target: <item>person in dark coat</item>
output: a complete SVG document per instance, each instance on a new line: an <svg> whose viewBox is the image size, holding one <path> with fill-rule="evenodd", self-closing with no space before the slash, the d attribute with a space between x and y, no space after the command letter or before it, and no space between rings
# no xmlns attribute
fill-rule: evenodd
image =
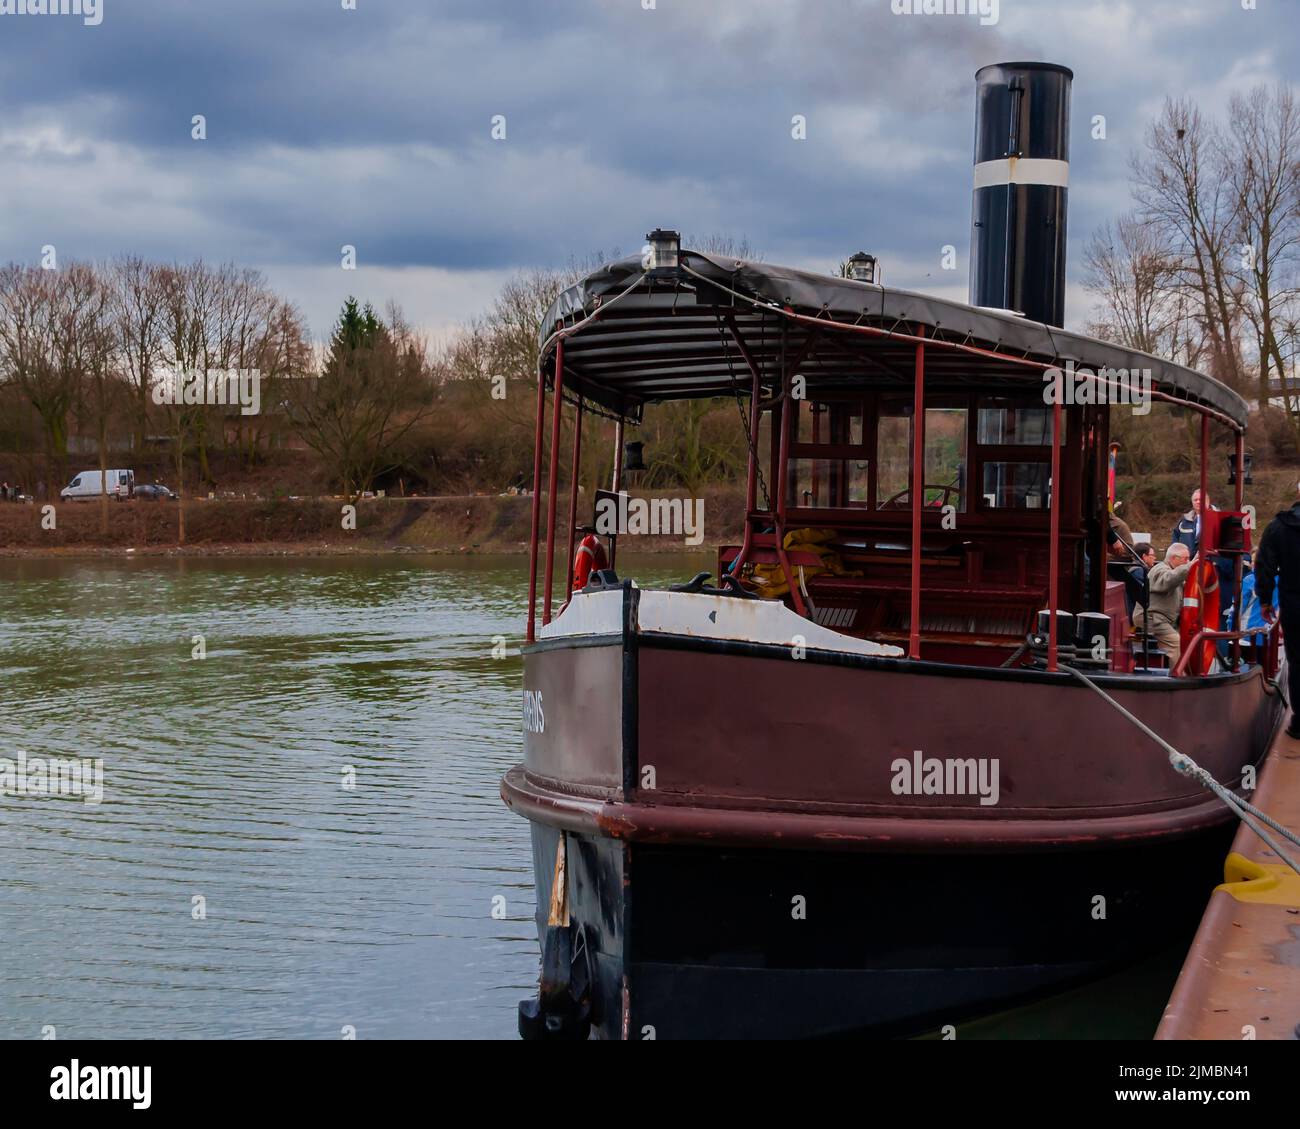
<svg viewBox="0 0 1300 1129"><path fill-rule="evenodd" d="M1196 558L1199 552L1201 536L1201 522L1200 515L1202 503L1201 492L1198 488L1193 493L1191 499L1192 507L1175 526L1171 538L1171 543L1180 543L1186 545L1192 558ZM1222 580L1226 579L1230 588L1234 570L1231 560L1217 553L1210 555ZM1218 509L1211 504L1212 511Z"/></svg>
<svg viewBox="0 0 1300 1129"><path fill-rule="evenodd" d="M1145 609L1149 603L1148 573L1157 564L1157 556L1153 547L1147 543L1139 543L1133 547L1137 559L1124 568L1124 580L1127 611L1130 621L1134 621L1136 609L1140 607Z"/></svg>
<svg viewBox="0 0 1300 1129"><path fill-rule="evenodd" d="M1296 712L1300 704L1300 499L1290 509L1277 514L1265 531L1257 551L1254 570L1256 590L1262 615L1269 623L1280 618L1288 670L1288 698L1293 712L1287 730L1288 737L1300 738L1300 715ZM1273 609L1275 585L1279 601L1279 610Z"/></svg>

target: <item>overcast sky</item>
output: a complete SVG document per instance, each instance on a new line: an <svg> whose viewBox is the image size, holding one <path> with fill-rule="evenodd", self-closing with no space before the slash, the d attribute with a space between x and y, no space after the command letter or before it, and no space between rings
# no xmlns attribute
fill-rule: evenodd
<svg viewBox="0 0 1300 1129"><path fill-rule="evenodd" d="M1128 208L1127 158L1166 96L1188 96L1221 113L1231 92L1300 74L1300 0L1164 0L999 0L996 23L971 15L895 15L890 0L354 0L176 0L102 0L97 26L76 15L0 14L0 260L36 261L48 243L63 261L135 252L162 259L226 259L261 268L324 335L348 292L381 305L395 298L413 321L437 332L483 309L511 271L606 251L635 251L653 226L747 238L766 260L824 270L860 248L881 256L887 283L966 299L975 69L991 62L1026 59L1059 62L1074 69L1068 323L1085 319L1088 299L1078 288L1083 244L1096 225ZM958 271L939 269L944 244L958 247ZM358 270L342 270L340 247L356 246ZM1106 140L1092 140L1091 121L1106 116ZM192 139L194 115L205 116L207 140ZM795 114L806 117L806 140L791 137ZM505 116L505 139L492 138L494 116ZM1 14L25 0L0 0Z"/></svg>

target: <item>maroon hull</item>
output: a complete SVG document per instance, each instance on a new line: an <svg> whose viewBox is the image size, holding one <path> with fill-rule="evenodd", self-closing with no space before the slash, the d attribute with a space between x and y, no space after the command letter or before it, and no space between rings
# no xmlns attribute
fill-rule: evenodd
<svg viewBox="0 0 1300 1129"><path fill-rule="evenodd" d="M1068 673L996 670L810 652L796 661L788 648L659 635L550 641L530 650L526 659L526 689L545 702L545 730L526 734L524 766L506 778L505 799L529 818L633 840L803 843L825 849L944 849L979 844L1012 848L1188 833L1226 821L1223 806L1171 767L1164 751ZM1219 778L1231 782L1263 756L1282 705L1256 671L1197 680L1105 675L1095 680L1120 703ZM915 762L918 753L927 760L981 759L997 762L997 803L980 803L980 796L895 793L898 762Z"/></svg>
<svg viewBox="0 0 1300 1129"><path fill-rule="evenodd" d="M1145 954L1186 930L1221 860L1231 818L1221 804L1171 769L1166 753L1069 673L975 668L810 649L796 660L788 646L665 633L638 623L639 592L622 593L622 631L602 630L545 639L525 652L525 763L506 774L501 795L532 824L544 964L561 983L587 983L593 1028L609 1038L652 1027L662 1036L741 1036L759 1016L761 1034L904 1033L1073 983ZM1105 675L1096 679L1115 699L1220 778L1231 782L1263 755L1282 708L1256 671L1197 680ZM997 762L997 803L981 804L979 795L896 794L897 765L917 757ZM792 892L818 907L814 924L790 920ZM1090 915L1099 892L1110 914L1100 926ZM557 904L556 855L566 860ZM548 915L563 903L560 929Z"/></svg>
<svg viewBox="0 0 1300 1129"><path fill-rule="evenodd" d="M639 745L657 773L655 793L637 792L643 802L770 806L776 804L853 816L944 818L975 824L968 831L977 838L1008 821L1159 825L1166 815L1175 826L1178 812L1215 806L1195 783L1172 771L1166 753L1068 673L1055 676L914 664L915 670L857 668L654 645L641 647ZM1098 680L1115 699L1222 780L1239 780L1243 766L1259 761L1273 727L1279 698L1263 694L1259 672L1211 684L1156 679L1140 690L1131 676ZM995 805L981 805L976 797L895 794L891 766L919 751L927 758L997 758L1000 794ZM788 702L800 703L793 717Z"/></svg>

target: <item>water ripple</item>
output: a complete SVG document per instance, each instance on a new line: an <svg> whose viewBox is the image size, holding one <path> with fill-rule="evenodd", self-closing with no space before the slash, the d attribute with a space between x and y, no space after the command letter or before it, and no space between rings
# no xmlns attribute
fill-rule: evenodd
<svg viewBox="0 0 1300 1129"><path fill-rule="evenodd" d="M62 1037L337 1037L347 1023L362 1037L513 1037L516 1000L533 990L538 965L527 827L499 802L498 778L520 755L518 696L526 575L523 559L402 558L250 560L0 561L4 613L0 625L0 756L103 758L105 794L98 807L73 798L0 797L0 928L7 970L0 982L0 1037L37 1037L51 1023ZM689 577L697 563L658 560L642 573ZM505 635L514 656L491 657L497 635ZM491 916L496 896L504 897L505 919ZM200 635L207 657L191 657Z"/></svg>

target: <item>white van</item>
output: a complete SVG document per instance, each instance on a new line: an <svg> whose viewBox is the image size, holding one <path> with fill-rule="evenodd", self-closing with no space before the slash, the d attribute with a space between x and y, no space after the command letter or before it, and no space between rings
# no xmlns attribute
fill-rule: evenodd
<svg viewBox="0 0 1300 1129"><path fill-rule="evenodd" d="M67 501L78 500L92 500L101 496L101 472L97 470L82 471L64 488L60 491L60 498ZM107 471L107 494L119 501L130 497L134 488L134 471L127 469L113 469Z"/></svg>

